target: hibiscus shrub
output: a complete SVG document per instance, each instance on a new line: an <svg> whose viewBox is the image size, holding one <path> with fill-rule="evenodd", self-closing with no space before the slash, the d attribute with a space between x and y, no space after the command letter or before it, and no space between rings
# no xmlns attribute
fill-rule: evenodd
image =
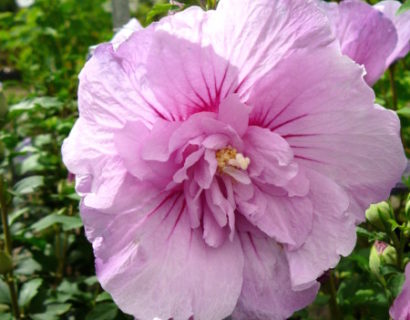
<svg viewBox="0 0 410 320"><path fill-rule="evenodd" d="M0 242L0 319L71 319L102 320L152 317L148 312L182 319L191 296L177 296L189 292L199 300L203 282L211 284L205 289L215 295L225 290L230 278L241 278L228 289L237 296L223 296L224 300L210 300L210 305L192 304L198 319L208 320L235 308L233 319L281 319L291 315L291 319L389 319L406 319L410 292L410 264L405 268L410 259L410 177L407 171L400 177L405 161L396 132L398 124L393 113L371 109L373 94L367 84L373 85L376 103L398 114L401 124L401 138L407 157L410 153L410 57L406 55L408 49L409 12L393 1L322 3L316 14L328 15L342 53L350 58L342 57L338 49L327 47L323 60L315 60L315 55L287 53L293 65L281 64L277 76L261 75L260 56L246 52L252 41L264 41L269 23L263 20L235 24L234 1L222 0L225 6L210 18L193 6L214 10L217 1L129 1L132 14L144 27L169 14L175 23L159 25L159 31L149 27L143 31L135 19L113 39L110 0L37 0L25 8L19 8L11 1L0 9L0 193L2 219ZM362 166L355 173L319 175L315 171L324 166L318 162L296 174L297 163L282 136L295 136L287 138L300 148L299 158L320 157L320 153L302 153L310 147L297 138L298 132L276 131L288 121L270 123L276 133L260 128L270 112L263 103L257 115L247 112L245 103L255 103L276 85L284 97L316 82L324 89L318 93L340 101L363 103L362 115L349 124L346 135L365 132L371 137L355 141L326 140L323 146L343 158L344 147L360 146L345 164ZM204 246L221 248L217 256L207 251L189 270L199 270L198 282L188 283L193 288L178 290L180 282L192 281L190 273L176 275L159 263L151 265L153 277L141 275L139 269L129 275L127 267L109 259L137 242L161 257L167 255L155 243L169 238L176 232L200 252ZM313 215L298 216L298 212L312 212L310 200L290 201L283 194L305 195L311 186L314 200L325 204L326 208L347 207L348 201L334 190L345 192L336 184L347 185L353 202L351 218L332 217L337 237L326 236L313 246L336 248L322 251L326 259L296 250L310 234ZM301 47L321 45L330 41L322 31L321 20L303 22L305 9L296 18L287 11L295 29L303 28L282 41L297 36ZM158 208L155 219L144 221L129 213L158 190L179 190L185 188L185 198L174 192L149 204ZM245 276L242 284L242 267L249 272L259 258L267 269L272 258L278 280L272 289L263 275L256 286ZM145 98L132 92L130 82L142 80L119 73L119 61L129 68L143 65L148 71L141 82L152 90ZM252 209L257 204L278 212L289 206L296 207L280 223L286 226L301 223L296 232L284 232L279 225L280 216L257 220ZM228 201L219 207L218 192L198 191L198 184L205 189L235 194L237 204L245 214L232 226ZM210 22L211 38L202 47L186 40L197 21ZM225 29L219 29L221 20L238 28L253 28L260 37L253 37L252 33L236 34L226 40L226 52L216 45ZM158 238L142 237L136 224L152 228L156 220L172 220L172 225L161 227ZM343 115L318 122L323 127L329 119L336 126L355 117L352 106L347 104ZM255 191L250 186L261 189L276 178L275 195L262 194L264 201L250 197ZM175 282L169 298L163 302L163 291L152 291L170 279ZM137 101L149 110L142 118L125 109ZM239 14L250 17L259 10L251 5L270 1L242 0L250 6ZM186 108L193 100L195 107L206 105L207 111L188 117ZM242 35L246 40L228 60L224 55ZM187 235L177 224L196 223L202 227ZM362 72L349 58L364 66L368 72L365 81L353 76ZM212 173L188 171L190 166L203 169L205 162L214 167ZM199 56L204 63L210 59L216 69L203 69L195 61ZM173 155L162 148L171 138L176 146ZM186 206L203 220L181 215ZM99 118L106 105L121 107ZM178 157L189 157L182 169L174 164ZM320 115L328 112L325 105L312 105ZM180 299L178 310L159 310L165 305L175 306ZM274 0L270 3L303 3L296 0ZM113 208L125 214L115 219L111 218ZM247 75L240 84L235 82L240 71ZM172 256L174 266L176 271L182 257ZM160 119L153 128L146 124L159 115ZM154 56L144 56L146 46L151 46ZM264 299L253 293L270 289ZM219 99L235 85L235 94ZM263 231L273 238L251 237ZM306 95L299 108L310 101L314 95ZM171 127L165 120L170 118L180 121ZM226 83L218 92L216 85L222 78ZM174 241L173 246L183 248L187 243ZM94 51L89 47L111 40ZM213 210L224 213L218 217L208 215ZM98 192L90 193L91 184L98 187ZM368 203L381 200L386 200L372 205L365 212ZM164 101L175 105L171 113ZM122 158L124 169L113 160ZM355 86L346 91L339 89L344 85ZM242 144L248 147L242 150L231 147ZM82 68L79 93L77 76ZM314 75L322 67L324 71L317 79ZM335 266L339 254L347 255ZM215 263L208 268L204 263L213 259ZM358 186L347 184L357 177ZM191 68L183 73L183 61ZM141 252L139 262L150 255ZM355 37L356 28L366 30ZM275 141L270 150L265 141ZM334 81L340 87L326 87ZM327 234L326 224L319 233ZM247 91L254 84L256 93ZM306 116L295 112L295 119ZM109 148L115 145L118 155ZM319 179L324 187L316 188ZM231 179L240 183L232 187ZM311 31L307 38L299 36ZM307 74L297 73L301 67ZM94 254L97 259L97 280ZM230 270L222 276L217 272Z"/></svg>

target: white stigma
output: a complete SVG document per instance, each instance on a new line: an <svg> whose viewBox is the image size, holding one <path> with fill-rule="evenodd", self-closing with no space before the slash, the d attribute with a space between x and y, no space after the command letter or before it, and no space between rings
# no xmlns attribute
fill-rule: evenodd
<svg viewBox="0 0 410 320"><path fill-rule="evenodd" d="M230 159L228 162L228 164L234 167L239 168L246 171L250 163L250 158L248 157L244 157L244 155L240 153L237 153L235 157L235 159Z"/></svg>

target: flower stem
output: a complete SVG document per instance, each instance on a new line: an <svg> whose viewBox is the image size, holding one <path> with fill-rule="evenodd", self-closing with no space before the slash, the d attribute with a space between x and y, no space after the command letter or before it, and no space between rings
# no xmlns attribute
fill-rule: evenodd
<svg viewBox="0 0 410 320"><path fill-rule="evenodd" d="M337 294L335 280L333 272L333 270L331 270L329 274L329 278L328 283L330 294L330 310L332 315L332 319L336 320L340 320L342 319L341 312L337 303L337 299L336 296Z"/></svg>
<svg viewBox="0 0 410 320"><path fill-rule="evenodd" d="M5 187L4 181L2 176L0 176L0 197L1 217L5 242L5 250L12 258L12 246L10 232L8 222L7 206L5 196L5 190L4 185ZM17 292L15 286L13 273L12 269L5 277L9 289L11 300L12 308L15 319L20 319L20 314L17 299Z"/></svg>
<svg viewBox="0 0 410 320"><path fill-rule="evenodd" d="M392 97L392 106L393 110L397 110L397 106L398 102L397 97L397 92L395 84L394 75L395 77L395 66L394 64L390 66L388 70L389 70L389 75L390 85Z"/></svg>

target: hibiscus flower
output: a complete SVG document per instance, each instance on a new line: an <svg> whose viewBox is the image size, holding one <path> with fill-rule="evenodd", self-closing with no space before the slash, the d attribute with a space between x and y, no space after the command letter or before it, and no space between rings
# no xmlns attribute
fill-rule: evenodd
<svg viewBox="0 0 410 320"><path fill-rule="evenodd" d="M373 6L359 0L346 0L339 4L322 2L329 15L330 20L333 26L334 33L338 40L342 51L356 62L365 66L366 74L365 78L369 85L373 85L383 74L390 65L397 60L406 56L410 49L410 10L399 14L397 12L401 4L399 1L388 0L382 1Z"/></svg>
<svg viewBox="0 0 410 320"><path fill-rule="evenodd" d="M370 203L385 199L403 171L406 164L399 136L399 122L395 113L374 105L374 93L363 80L364 70L342 54L335 42L327 18L314 0L221 0L216 10L206 11L192 7L135 32L115 48L110 42L99 46L80 74L79 93L79 117L63 146L63 159L68 169L76 175L76 190L82 197L80 209L87 237L92 243L95 255L97 276L103 288L108 291L121 309L139 319L187 319L220 320L232 313L234 319L283 319L313 301L319 285L316 279L326 270L336 265L341 255L348 255L356 242L355 223L363 221L365 210Z"/></svg>
<svg viewBox="0 0 410 320"><path fill-rule="evenodd" d="M390 310L390 315L393 320L410 320L410 263L408 263L405 270L405 281L401 292L394 302Z"/></svg>

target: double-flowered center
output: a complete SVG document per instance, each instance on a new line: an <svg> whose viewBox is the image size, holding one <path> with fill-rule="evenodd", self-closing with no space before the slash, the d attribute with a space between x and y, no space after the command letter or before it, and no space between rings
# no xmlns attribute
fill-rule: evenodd
<svg viewBox="0 0 410 320"><path fill-rule="evenodd" d="M179 194L185 203L183 213L188 220L192 229L202 228L205 242L210 246L219 247L227 239L233 240L238 221L244 218L280 243L295 248L302 244L311 229L313 208L307 195L309 191L309 181L295 160L292 150L286 140L271 130L250 124L249 118L252 107L241 102L238 96L232 95L221 101L216 113L206 111L193 114L183 121L172 121L158 118L152 126L140 121L130 122L116 134L115 140L117 149L128 172L155 194L161 193ZM293 230L302 221L303 229Z"/></svg>

